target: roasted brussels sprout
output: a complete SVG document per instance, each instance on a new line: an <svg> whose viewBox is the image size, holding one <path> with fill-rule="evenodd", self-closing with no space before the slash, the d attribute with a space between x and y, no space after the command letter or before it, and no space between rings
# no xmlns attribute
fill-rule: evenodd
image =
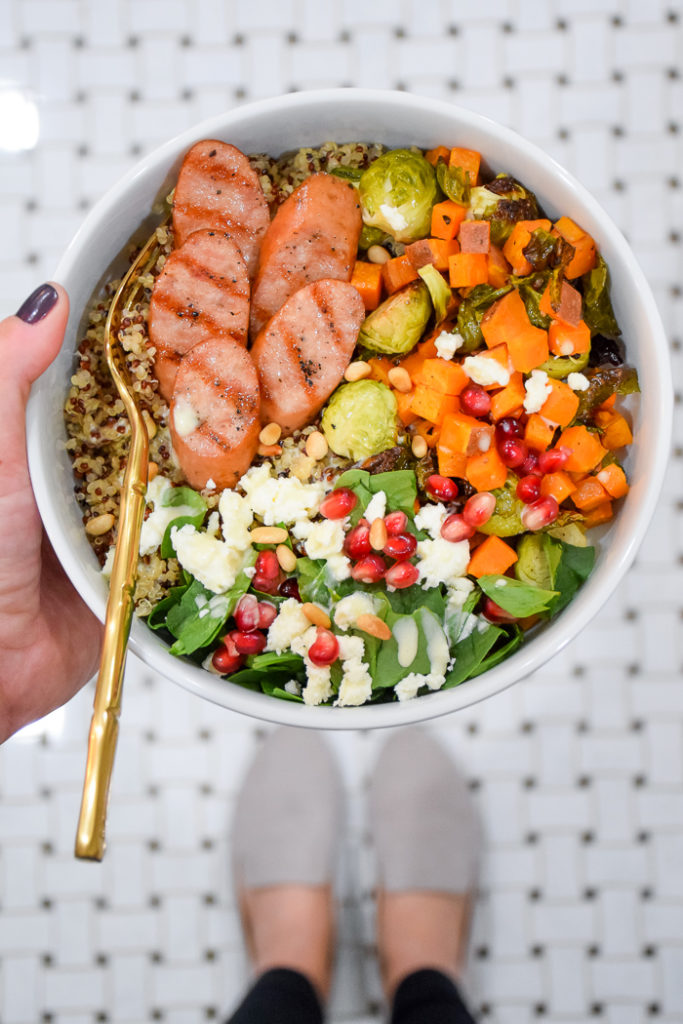
<svg viewBox="0 0 683 1024"><path fill-rule="evenodd" d="M386 153L373 162L360 178L359 189L363 220L366 225L379 228L391 235L396 241L407 243L429 234L432 207L437 200L438 190L434 168L421 154L405 149L398 149Z"/></svg>
<svg viewBox="0 0 683 1024"><path fill-rule="evenodd" d="M599 255L596 267L582 277L583 293L583 318L590 329L592 336L598 334L608 339L617 339L621 332L615 317L610 296L610 279L608 267L603 257Z"/></svg>
<svg viewBox="0 0 683 1024"><path fill-rule="evenodd" d="M359 334L358 343L363 347L372 351L393 355L407 353L419 340L433 311L428 286L422 281L414 281L382 302L364 321Z"/></svg>
<svg viewBox="0 0 683 1024"><path fill-rule="evenodd" d="M539 369L545 371L552 379L564 379L571 373L581 372L586 367L588 363L590 353L586 352L568 356L552 356L541 365Z"/></svg>
<svg viewBox="0 0 683 1024"><path fill-rule="evenodd" d="M452 291L439 271L432 264L428 264L418 270L418 273L427 286L436 317L436 326L445 320L454 304Z"/></svg>
<svg viewBox="0 0 683 1024"><path fill-rule="evenodd" d="M513 536L525 532L520 515L525 506L516 495L518 479L514 474L510 473L503 487L492 491L497 500L494 512L490 519L478 528L481 533L502 537Z"/></svg>
<svg viewBox="0 0 683 1024"><path fill-rule="evenodd" d="M501 174L485 186L474 187L471 191L470 204L475 218L489 220L491 224L491 241L497 245L502 245L508 238L516 222L522 220L531 220L539 218L539 208L535 195L509 175Z"/></svg>
<svg viewBox="0 0 683 1024"><path fill-rule="evenodd" d="M495 290L489 284L481 284L472 288L468 295L459 305L456 326L456 330L464 340L459 349L459 353L468 353L482 346L484 341L480 325L484 315L494 302L501 298L511 290L511 284Z"/></svg>
<svg viewBox="0 0 683 1024"><path fill-rule="evenodd" d="M397 439L397 404L393 392L384 384L378 381L365 379L359 381L343 384L334 392L322 416L322 429L330 448L335 454L357 461L368 458L396 445Z"/></svg>
<svg viewBox="0 0 683 1024"><path fill-rule="evenodd" d="M544 534L531 534L527 533L522 536L517 545L517 561L514 566L515 575L518 580L524 583L548 590L553 590L554 573L561 556L561 546L549 543Z"/></svg>

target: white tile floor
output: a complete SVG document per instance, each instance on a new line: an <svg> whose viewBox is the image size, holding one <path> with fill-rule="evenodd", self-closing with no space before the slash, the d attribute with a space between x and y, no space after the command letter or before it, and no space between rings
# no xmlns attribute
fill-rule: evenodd
<svg viewBox="0 0 683 1024"><path fill-rule="evenodd" d="M683 226L683 7L680 0L483 0L467 7L452 0L343 0L327 4L314 0L107 0L0 0L0 79L36 103L41 125L37 147L0 158L0 310L10 312L51 270L89 205L142 153L198 119L245 100L297 88L351 84L402 88L452 100L509 124L542 146L584 181L627 233L651 281L671 338L676 388L682 386ZM465 767L485 819L489 841L476 919L467 987L483 1021L520 1024L535 1017L565 1024L599 1018L610 1024L683 1021L683 598L683 419L678 405L672 461L655 521L633 571L589 629L538 676L434 727ZM0 752L0 1021L9 1024L163 1021L188 1024L223 1016L244 984L244 960L227 871L229 806L259 731L254 724L203 703L130 662L110 816L108 854L102 866L76 863L72 855L91 696L85 691L67 709L11 740ZM377 981L366 952L372 945L369 859L362 813L362 795L380 736L354 733L332 736L351 794L335 1020L376 1019ZM0 139L7 139L9 119L0 116Z"/></svg>

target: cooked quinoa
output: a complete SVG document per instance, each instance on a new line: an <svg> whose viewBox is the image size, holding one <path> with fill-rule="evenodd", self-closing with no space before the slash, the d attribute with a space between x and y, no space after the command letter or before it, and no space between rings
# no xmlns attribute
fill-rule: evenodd
<svg viewBox="0 0 683 1024"><path fill-rule="evenodd" d="M93 301L88 313L87 326L76 352L77 363L65 405L65 421L69 439L66 446L72 458L75 481L75 495L82 509L84 525L107 512L114 516L114 525L105 534L87 536L103 568L115 540L119 514L120 494L130 443L130 430L124 407L108 371L104 350L104 331L108 310L120 280L111 280ZM154 283L173 247L173 232L169 226L156 229L160 253L151 271L139 281L143 289L130 308L124 308L119 335L136 398L148 424L150 475L160 473L177 484L184 480L173 454L168 427L169 407L160 394L154 372L154 347L150 344L147 326L150 300ZM339 167L364 168L386 150L380 144L337 144L329 141L317 149L306 148L274 158L262 153L248 157L258 175L272 212L310 174ZM175 559L164 560L157 554L140 558L134 602L137 616L147 616L168 590L180 580L180 567ZM308 480L339 473L346 463L333 455L316 464L303 451L307 437L314 428L310 426L283 441L281 452L271 459L275 471ZM210 510L217 505L218 495L203 492ZM133 248L129 255L132 263L139 249Z"/></svg>

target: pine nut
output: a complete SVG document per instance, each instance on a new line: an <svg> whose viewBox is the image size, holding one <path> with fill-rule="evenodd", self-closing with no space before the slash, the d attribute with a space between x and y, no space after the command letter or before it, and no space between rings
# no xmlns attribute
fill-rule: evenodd
<svg viewBox="0 0 683 1024"><path fill-rule="evenodd" d="M369 262L377 264L385 264L391 257L387 249L380 245L376 244L369 246L367 253Z"/></svg>
<svg viewBox="0 0 683 1024"><path fill-rule="evenodd" d="M148 483L155 479L159 472L159 465L151 460L148 464Z"/></svg>
<svg viewBox="0 0 683 1024"><path fill-rule="evenodd" d="M288 539L288 533L286 529L278 527L266 527L256 527L250 531L251 542L255 544L280 544Z"/></svg>
<svg viewBox="0 0 683 1024"><path fill-rule="evenodd" d="M328 453L329 447L325 436L319 431L314 431L308 436L305 446L305 451L308 456L318 461L322 460Z"/></svg>
<svg viewBox="0 0 683 1024"><path fill-rule="evenodd" d="M293 572L297 564L297 558L292 549L285 544L279 544L276 548L276 555L281 568L286 572Z"/></svg>
<svg viewBox="0 0 683 1024"><path fill-rule="evenodd" d="M301 607L304 614L307 618L314 626L318 626L329 629L331 625L331 620L325 611L317 605L310 602L304 602Z"/></svg>
<svg viewBox="0 0 683 1024"><path fill-rule="evenodd" d="M413 388L413 384L410 376L407 370L402 367L393 367L388 372L387 376L390 383L397 391L404 393L410 392Z"/></svg>
<svg viewBox="0 0 683 1024"><path fill-rule="evenodd" d="M259 443L257 450L258 455L263 456L279 456L282 452L282 447L278 444L266 445Z"/></svg>
<svg viewBox="0 0 683 1024"><path fill-rule="evenodd" d="M370 546L376 551L382 551L387 543L388 535L386 524L382 518L378 518L373 521L370 527L369 536Z"/></svg>
<svg viewBox="0 0 683 1024"><path fill-rule="evenodd" d="M427 454L428 448L426 440L421 435L416 435L413 439L411 447L413 455L418 459L422 459Z"/></svg>
<svg viewBox="0 0 683 1024"><path fill-rule="evenodd" d="M268 446L277 444L280 439L282 432L280 425L274 422L272 422L264 426L259 435L259 441L264 445Z"/></svg>
<svg viewBox="0 0 683 1024"><path fill-rule="evenodd" d="M145 425L149 441L151 440L156 436L158 429L155 421L147 410L143 410L142 415Z"/></svg>
<svg viewBox="0 0 683 1024"><path fill-rule="evenodd" d="M392 636L392 632L389 626L377 616L373 614L366 613L358 616L355 624L358 629L370 635L382 640L389 640Z"/></svg>
<svg viewBox="0 0 683 1024"><path fill-rule="evenodd" d="M372 368L368 362L360 360L349 364L344 374L345 381L354 382L366 378L372 374Z"/></svg>
<svg viewBox="0 0 683 1024"><path fill-rule="evenodd" d="M115 520L114 515L110 513L106 513L97 516L89 520L85 525L85 532L91 536L100 536L108 532L114 526Z"/></svg>

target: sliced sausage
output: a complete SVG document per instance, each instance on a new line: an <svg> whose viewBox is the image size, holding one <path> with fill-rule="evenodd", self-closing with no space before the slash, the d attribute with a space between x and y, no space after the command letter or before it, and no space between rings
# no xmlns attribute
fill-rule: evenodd
<svg viewBox="0 0 683 1024"><path fill-rule="evenodd" d="M163 397L170 401L175 377L181 358L197 344L211 337L230 339L246 346L248 328L250 287L245 262L236 244L226 233L206 229L192 233L180 248L171 253L155 283L150 303L149 318L149 338L156 349L155 370Z"/></svg>
<svg viewBox="0 0 683 1024"><path fill-rule="evenodd" d="M243 346L229 339L213 338L197 344L181 361L176 378L171 405L170 428L173 447L185 477L191 486L201 490L212 479L218 489L233 487L248 468L257 450L260 427L259 416L259 386L257 372L251 356Z"/></svg>
<svg viewBox="0 0 683 1024"><path fill-rule="evenodd" d="M339 383L350 361L365 314L363 301L356 289L348 283L332 280L321 280L305 286L288 299L280 311L273 316L258 336L250 350L258 370L261 392L261 415L263 422L277 422L286 435L310 422Z"/></svg>
<svg viewBox="0 0 683 1024"><path fill-rule="evenodd" d="M186 155L180 170L173 201L173 225L176 245L182 245L190 234L201 228L209 228L228 233L236 243L246 262L251 280L254 276L260 245L270 222L269 209L258 176L251 166L246 156L233 146L217 140L202 140L194 145Z"/></svg>
<svg viewBox="0 0 683 1024"><path fill-rule="evenodd" d="M350 184L326 173L319 173L308 177L279 207L261 246L257 275L253 285L250 330L250 336L254 339L270 317L282 307L287 299L306 284L322 279L351 280L362 223L357 191Z"/></svg>

